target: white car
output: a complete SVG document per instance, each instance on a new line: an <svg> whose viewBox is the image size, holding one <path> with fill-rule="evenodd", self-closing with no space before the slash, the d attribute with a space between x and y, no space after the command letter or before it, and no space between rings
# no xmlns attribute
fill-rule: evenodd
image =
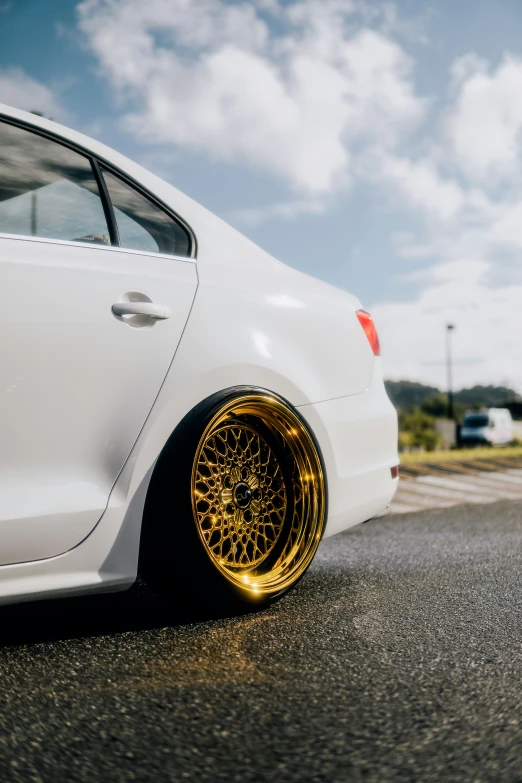
<svg viewBox="0 0 522 783"><path fill-rule="evenodd" d="M40 117L0 105L0 227L1 345L0 600L6 602L129 588L139 575L157 591L208 611L239 610L268 603L292 587L309 566L320 540L386 511L397 487L397 417L383 386L377 334L371 317L353 296L285 266L170 185L104 145Z"/></svg>

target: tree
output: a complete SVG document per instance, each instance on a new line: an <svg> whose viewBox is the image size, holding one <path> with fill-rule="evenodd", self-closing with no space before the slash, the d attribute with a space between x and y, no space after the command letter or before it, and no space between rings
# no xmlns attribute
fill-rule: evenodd
<svg viewBox="0 0 522 783"><path fill-rule="evenodd" d="M408 412L399 412L399 429L400 431L399 442L401 446L423 447L429 451L433 450L438 444L440 439L438 434L434 428L434 417L426 413L419 408L415 408Z"/></svg>
<svg viewBox="0 0 522 783"><path fill-rule="evenodd" d="M391 400L398 409L405 411L410 411L416 407L424 410L431 415L446 417L448 405L446 394L439 389L420 383L409 381L385 381L386 389ZM496 407L507 407L522 402L522 398L518 393L507 387L490 385L486 386L477 385L471 388L463 389L454 393L454 399L456 418L461 418L467 408Z"/></svg>
<svg viewBox="0 0 522 783"><path fill-rule="evenodd" d="M507 402L521 401L522 399L516 392L511 389L502 386L496 387L492 385L486 386L482 386L478 385L468 389L463 389L455 393L455 400L467 408L494 407L504 407Z"/></svg>
<svg viewBox="0 0 522 783"><path fill-rule="evenodd" d="M416 382L400 380L402 381L385 381L387 392L393 404L398 408L402 410L410 410L415 407L419 407L428 399L441 392L439 389Z"/></svg>
<svg viewBox="0 0 522 783"><path fill-rule="evenodd" d="M440 393L438 393L424 402L421 406L421 409L426 413L437 418L446 418L448 414L448 402L447 395ZM454 403L454 416L457 421L464 417L466 407L461 403Z"/></svg>
<svg viewBox="0 0 522 783"><path fill-rule="evenodd" d="M421 408L425 413L435 417L444 417L447 415L448 407L448 403L447 396L439 392L422 403Z"/></svg>

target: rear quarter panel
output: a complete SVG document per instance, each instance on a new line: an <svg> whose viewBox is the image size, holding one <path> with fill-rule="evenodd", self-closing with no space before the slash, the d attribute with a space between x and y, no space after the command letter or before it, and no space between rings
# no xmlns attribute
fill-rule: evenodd
<svg viewBox="0 0 522 783"><path fill-rule="evenodd" d="M280 263L218 219L210 216L198 233L198 262L199 286L194 305L176 362L176 371L188 375L209 373L215 377L217 385L214 391L238 383L266 386L283 395L295 406L363 392L369 386L373 363L373 354L355 313L360 306L358 300L349 294ZM199 367L191 359L198 356Z"/></svg>
<svg viewBox="0 0 522 783"><path fill-rule="evenodd" d="M135 456L139 464L138 477L148 469L179 422L195 405L220 390L243 385L260 386L280 395L296 407L359 394L368 388L371 382L374 356L356 315L359 303L355 297L281 264L213 216L209 216L204 225L192 224L198 236L198 288L190 316L171 368L151 412ZM124 482L117 489L125 491Z"/></svg>

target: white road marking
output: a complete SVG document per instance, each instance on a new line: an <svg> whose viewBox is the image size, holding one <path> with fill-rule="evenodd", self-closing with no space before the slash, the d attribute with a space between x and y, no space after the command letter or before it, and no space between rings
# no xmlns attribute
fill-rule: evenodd
<svg viewBox="0 0 522 783"><path fill-rule="evenodd" d="M397 492L389 513L404 513L431 508L447 507L469 503L488 503L503 499L522 499L522 469L517 468L499 472L481 471L474 475L457 474L437 475L425 475L415 478L401 478Z"/></svg>

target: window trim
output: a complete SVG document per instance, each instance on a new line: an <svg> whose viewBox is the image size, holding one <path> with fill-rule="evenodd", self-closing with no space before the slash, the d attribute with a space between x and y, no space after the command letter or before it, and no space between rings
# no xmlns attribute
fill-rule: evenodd
<svg viewBox="0 0 522 783"><path fill-rule="evenodd" d="M112 249L165 258L171 258L197 261L197 238L190 225L171 208L163 202L157 196L109 161L101 156L97 155L82 145L65 138L56 133L38 127L24 120L12 117L0 111L0 122L27 130L69 148L88 159L98 186L99 192L112 243L114 237L118 240L118 244L107 246L63 240L58 240L36 237L23 237L27 239L55 242L62 244L70 244L78 246ZM100 164L110 172L114 174L164 212L187 233L189 240L189 256L177 256L123 248L119 247L118 229L112 205L100 168ZM14 235L4 234L0 232L0 236L11 238L23 235Z"/></svg>
<svg viewBox="0 0 522 783"><path fill-rule="evenodd" d="M121 247L121 239L117 216L115 210L119 207L115 207L108 182L106 176L120 182L139 200L146 202L149 207L154 207L156 212L161 214L163 219L167 218L164 224L167 229L170 224L171 228L173 222L177 230L180 230L180 225L179 221L173 221L171 215L167 213L162 209L153 201L135 187L126 179L122 177L114 167L110 168L103 163L98 163L96 160L96 163L103 189L104 196L106 196L110 210L110 219L114 221L115 232L117 235L117 244ZM181 231L188 242L188 250L191 251L192 243L192 238L184 226L181 226ZM148 229L142 227L145 232L149 234L155 244L159 246L158 242ZM165 256L170 254L159 251L146 251L149 252L157 252ZM191 257L189 256L180 256L183 257Z"/></svg>
<svg viewBox="0 0 522 783"><path fill-rule="evenodd" d="M90 161L94 177L97 184L100 198L102 202L103 209L108 228L112 248L120 246L119 231L112 202L109 195L107 187L97 160L91 158Z"/></svg>
<svg viewBox="0 0 522 783"><path fill-rule="evenodd" d="M0 232L0 238L8 240L16 240L64 246L71 246L82 249L91 249L138 255L154 258L171 259L177 261L182 261L195 264L197 260L192 257L168 254L144 250L125 248L114 245L109 245L86 242L81 242L73 240L65 240L19 234L11 234Z"/></svg>

